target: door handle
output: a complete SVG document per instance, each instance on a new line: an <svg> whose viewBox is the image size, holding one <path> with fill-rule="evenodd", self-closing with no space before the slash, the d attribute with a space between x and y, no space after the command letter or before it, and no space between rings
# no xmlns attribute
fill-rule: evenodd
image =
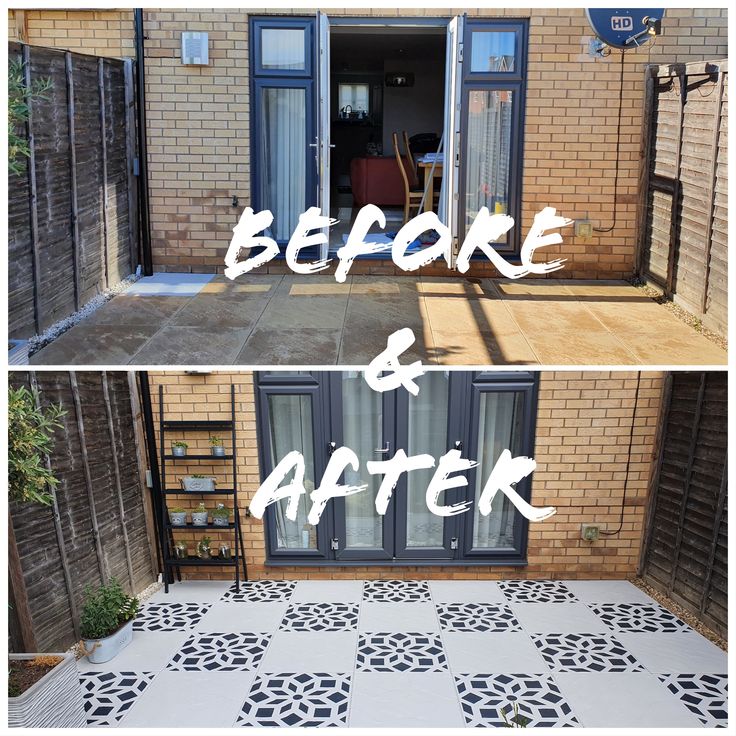
<svg viewBox="0 0 736 736"><path fill-rule="evenodd" d="M384 448L376 448L375 447L374 452L378 454L389 454L390 450L390 442L387 441Z"/></svg>

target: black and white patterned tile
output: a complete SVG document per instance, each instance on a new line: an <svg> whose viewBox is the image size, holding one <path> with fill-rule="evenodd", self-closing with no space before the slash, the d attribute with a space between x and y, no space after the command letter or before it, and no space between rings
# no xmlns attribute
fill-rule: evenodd
<svg viewBox="0 0 736 736"><path fill-rule="evenodd" d="M466 725L472 727L571 727L580 725L569 705L551 676L515 674L469 674L455 676L455 681Z"/></svg>
<svg viewBox="0 0 736 736"><path fill-rule="evenodd" d="M279 627L280 631L324 632L335 631L357 631L359 604L324 603L294 603L289 606Z"/></svg>
<svg viewBox="0 0 736 736"><path fill-rule="evenodd" d="M431 602L431 597L427 581L403 580L373 580L365 582L363 592L363 600L367 602Z"/></svg>
<svg viewBox="0 0 736 736"><path fill-rule="evenodd" d="M665 608L654 603L650 604L630 603L606 603L604 604L588 604L591 611L599 617L611 630L622 633L644 632L656 633L691 632L690 627Z"/></svg>
<svg viewBox="0 0 736 736"><path fill-rule="evenodd" d="M634 656L625 649L621 643L612 636L591 634L567 633L569 634L547 634L541 635L533 634L531 637L545 661L552 670L564 672L636 672L644 669Z"/></svg>
<svg viewBox="0 0 736 736"><path fill-rule="evenodd" d="M218 671L223 672L255 670L263 657L270 640L269 635L238 633L198 633L189 637L167 665L167 670L182 671Z"/></svg>
<svg viewBox="0 0 736 736"><path fill-rule="evenodd" d="M346 726L350 699L350 674L339 674L310 673L306 674L286 674L258 675L236 720L235 726L286 727L313 727Z"/></svg>
<svg viewBox="0 0 736 736"><path fill-rule="evenodd" d="M80 681L88 725L96 727L103 726L114 726L121 720L143 692L153 680L155 673L126 672L89 672L80 674Z"/></svg>
<svg viewBox="0 0 736 736"><path fill-rule="evenodd" d="M241 582L238 593L234 584L224 594L221 600L228 602L284 602L289 601L296 587L296 581L271 580Z"/></svg>
<svg viewBox="0 0 736 736"><path fill-rule="evenodd" d="M209 611L211 604L204 604L175 602L173 603L150 603L144 606L134 621L134 630L143 631L178 631L192 629L197 625L205 614Z"/></svg>
<svg viewBox="0 0 736 736"><path fill-rule="evenodd" d="M367 672L440 672L448 669L447 661L440 637L435 634L396 632L392 633L377 633L361 634L358 644L357 657L357 670Z"/></svg>
<svg viewBox="0 0 736 736"><path fill-rule="evenodd" d="M468 603L456 603L452 604L437 604L437 611L442 631L461 632L494 632L499 633L521 631L521 627L509 606L500 604Z"/></svg>
<svg viewBox="0 0 736 736"><path fill-rule="evenodd" d="M498 587L509 602L516 603L544 603L577 602L577 598L563 582L550 580L509 580L499 581Z"/></svg>
<svg viewBox="0 0 736 736"><path fill-rule="evenodd" d="M727 727L728 719L728 699L727 674L664 674L657 677L671 693L680 699L683 704L708 728Z"/></svg>

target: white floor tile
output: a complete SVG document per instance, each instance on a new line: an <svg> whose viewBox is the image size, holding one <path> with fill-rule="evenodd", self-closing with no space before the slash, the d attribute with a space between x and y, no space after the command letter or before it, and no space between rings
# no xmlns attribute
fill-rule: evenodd
<svg viewBox="0 0 736 736"><path fill-rule="evenodd" d="M563 582L575 595L579 601L586 603L650 603L654 600L633 584L624 580L572 580Z"/></svg>
<svg viewBox="0 0 736 736"><path fill-rule="evenodd" d="M194 628L195 631L210 633L233 632L271 632L276 631L288 607L288 603L273 602L269 603L246 603L222 602L213 604L209 611Z"/></svg>
<svg viewBox="0 0 736 736"><path fill-rule="evenodd" d="M701 673L710 674L723 674L728 673L727 654L722 650L699 634L694 633L616 633L616 637L627 650L650 672L657 674Z"/></svg>
<svg viewBox="0 0 736 736"><path fill-rule="evenodd" d="M539 653L537 648L526 633L485 633L443 632L442 638L450 669L455 674L491 674L500 673L545 674L549 672L549 668Z"/></svg>
<svg viewBox="0 0 736 736"><path fill-rule="evenodd" d="M364 632L378 633L401 632L407 632L430 633L439 631L439 624L435 607L432 603L376 603L364 602L361 607L359 623L359 631Z"/></svg>
<svg viewBox="0 0 736 736"><path fill-rule="evenodd" d="M80 672L157 672L162 670L180 648L189 636L187 631L164 632L160 631L134 631L131 643L110 661L100 664L94 664L88 661L87 657L81 658L77 664Z"/></svg>
<svg viewBox="0 0 736 736"><path fill-rule="evenodd" d="M490 603L505 603L506 599L499 589L497 583L493 581L445 581L433 580L429 583L432 596L435 603L463 603L467 602Z"/></svg>
<svg viewBox="0 0 736 736"><path fill-rule="evenodd" d="M183 581L169 585L169 592L165 593L163 588L153 595L148 602L155 603L172 603L176 602L195 603L213 603L219 601L233 583L225 581Z"/></svg>
<svg viewBox="0 0 736 736"><path fill-rule="evenodd" d="M464 723L453 680L449 673L363 673L357 672L353 679L349 727L421 727L444 728L463 727Z"/></svg>
<svg viewBox="0 0 736 736"><path fill-rule="evenodd" d="M358 636L358 632L276 632L273 637L259 668L260 673L352 673L355 666Z"/></svg>
<svg viewBox="0 0 736 736"><path fill-rule="evenodd" d="M291 599L292 602L327 602L358 603L362 600L363 581L309 581L298 581Z"/></svg>
<svg viewBox="0 0 736 736"><path fill-rule="evenodd" d="M583 603L561 603L549 604L527 603L516 603L509 606L524 630L528 633L585 633L590 634L611 632L604 622L591 612L589 608Z"/></svg>
<svg viewBox="0 0 736 736"><path fill-rule="evenodd" d="M685 728L702 726L697 718L650 673L555 673L554 678L579 721L584 727L633 728L655 727L664 728Z"/></svg>
<svg viewBox="0 0 736 736"><path fill-rule="evenodd" d="M177 672L165 671L158 674L119 724L120 727L140 727L153 728L157 727L228 728L233 726L240 709L245 701L256 672Z"/></svg>

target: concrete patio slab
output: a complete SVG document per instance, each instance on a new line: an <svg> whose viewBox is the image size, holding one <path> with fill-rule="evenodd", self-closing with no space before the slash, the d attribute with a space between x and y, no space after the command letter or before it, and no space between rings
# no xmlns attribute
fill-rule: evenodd
<svg viewBox="0 0 736 736"><path fill-rule="evenodd" d="M623 281L594 282L553 279L503 280L399 276L353 276L340 285L331 276L245 275L233 282L221 275L160 274L152 282L140 281L31 357L32 364L161 365L213 364L218 365L365 365L384 349L389 335L404 327L411 327L417 340L402 358L403 362L418 360L430 365L726 365L726 352L637 289Z"/></svg>

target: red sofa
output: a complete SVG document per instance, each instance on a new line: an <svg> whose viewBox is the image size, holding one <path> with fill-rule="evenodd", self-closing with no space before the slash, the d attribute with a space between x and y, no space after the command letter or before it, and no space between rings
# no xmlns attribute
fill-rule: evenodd
<svg viewBox="0 0 736 736"><path fill-rule="evenodd" d="M367 204L373 204L379 206L403 206L405 197L403 181L395 156L365 157L352 159L350 166L350 178L355 207L361 207Z"/></svg>

